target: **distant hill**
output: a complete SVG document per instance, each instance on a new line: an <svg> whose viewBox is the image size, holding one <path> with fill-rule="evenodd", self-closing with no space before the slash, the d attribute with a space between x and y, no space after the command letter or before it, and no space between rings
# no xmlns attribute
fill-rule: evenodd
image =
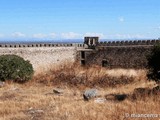
<svg viewBox="0 0 160 120"><path fill-rule="evenodd" d="M64 40L0 40L0 44L10 44L8 43L13 44L19 44L22 43L20 44L27 43L81 43L84 41L81 39L66 39Z"/></svg>

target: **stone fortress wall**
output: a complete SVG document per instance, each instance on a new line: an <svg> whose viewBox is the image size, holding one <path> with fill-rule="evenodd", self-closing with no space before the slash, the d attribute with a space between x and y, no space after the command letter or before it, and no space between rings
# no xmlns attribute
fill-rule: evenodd
<svg viewBox="0 0 160 120"><path fill-rule="evenodd" d="M0 44L0 55L10 54L14 54L22 57L26 60L29 60L31 64L32 64L35 71L35 74L43 73L48 71L49 70L53 68L51 67L55 67L58 65L68 61L70 62L74 62L76 54L76 49L85 47L83 46L85 45L80 43L68 44L29 44L25 43L27 44Z"/></svg>
<svg viewBox="0 0 160 120"><path fill-rule="evenodd" d="M85 37L84 43L64 43L57 44L59 43L50 44L52 43L38 43L40 44L35 43L31 44L27 43L23 44L0 44L0 55L9 54L14 54L22 57L26 60L29 60L32 64L36 74L47 71L59 64L63 64L66 61L73 62L77 62L83 65L96 65L110 67L138 68L142 68L146 67L147 62L146 59L146 55L150 53L151 49L155 44L160 43L160 40L147 40L125 41L114 41L102 42L98 42L99 37ZM86 41L90 41L89 43Z"/></svg>
<svg viewBox="0 0 160 120"><path fill-rule="evenodd" d="M92 65L96 65L111 68L142 68L142 69L147 67L147 57L150 53L153 46L160 43L160 41L159 39L151 40L142 40L124 41L115 41L97 42L99 38L97 37L92 37L88 38L89 37L85 38L85 43L87 46L86 48L77 50L79 51L77 55L77 61L80 61L80 64L84 65L88 65L88 66Z"/></svg>

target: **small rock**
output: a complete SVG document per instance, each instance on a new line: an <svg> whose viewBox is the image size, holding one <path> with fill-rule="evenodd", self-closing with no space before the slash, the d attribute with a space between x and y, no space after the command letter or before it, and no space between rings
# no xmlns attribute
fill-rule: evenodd
<svg viewBox="0 0 160 120"><path fill-rule="evenodd" d="M116 96L115 94L115 99L119 101L122 101L126 99L127 97L127 95L125 94L117 94Z"/></svg>
<svg viewBox="0 0 160 120"><path fill-rule="evenodd" d="M151 94L151 89L147 88L135 88L133 92L133 94L136 94L142 96L143 95L147 95Z"/></svg>
<svg viewBox="0 0 160 120"><path fill-rule="evenodd" d="M105 95L106 100L115 100L115 95L113 94L109 94Z"/></svg>
<svg viewBox="0 0 160 120"><path fill-rule="evenodd" d="M107 100L103 98L102 98L98 98L93 101L96 103L103 103Z"/></svg>
<svg viewBox="0 0 160 120"><path fill-rule="evenodd" d="M159 95L160 93L160 86L157 86L152 89L152 94L157 95Z"/></svg>
<svg viewBox="0 0 160 120"><path fill-rule="evenodd" d="M3 87L4 87L5 83L6 82L1 82L0 80L0 88Z"/></svg>
<svg viewBox="0 0 160 120"><path fill-rule="evenodd" d="M9 91L17 91L18 93L19 89L20 88L14 87L9 89L11 90Z"/></svg>
<svg viewBox="0 0 160 120"><path fill-rule="evenodd" d="M98 94L98 90L96 89L88 89L90 90L86 90L83 94L83 95L84 100L88 100L87 101L97 96Z"/></svg>
<svg viewBox="0 0 160 120"><path fill-rule="evenodd" d="M135 88L133 92L131 97L133 100L140 99L146 99L146 97L150 97L148 96L152 95L152 90L149 88Z"/></svg>
<svg viewBox="0 0 160 120"><path fill-rule="evenodd" d="M129 95L125 94L107 94L109 95L105 95L106 100L117 101L124 101L127 97Z"/></svg>
<svg viewBox="0 0 160 120"><path fill-rule="evenodd" d="M63 94L64 92L64 90L59 88L55 88L54 90L53 88L53 92L56 94Z"/></svg>
<svg viewBox="0 0 160 120"><path fill-rule="evenodd" d="M152 89L155 90L160 91L160 86L157 86Z"/></svg>
<svg viewBox="0 0 160 120"><path fill-rule="evenodd" d="M44 111L42 110L30 108L28 111L29 114L42 113L44 113Z"/></svg>

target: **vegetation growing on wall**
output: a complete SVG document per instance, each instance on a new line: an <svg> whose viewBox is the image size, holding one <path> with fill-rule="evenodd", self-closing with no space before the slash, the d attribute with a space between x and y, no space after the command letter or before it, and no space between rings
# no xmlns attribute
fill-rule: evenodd
<svg viewBox="0 0 160 120"><path fill-rule="evenodd" d="M155 46L154 47L151 52L151 53L148 57L148 67L149 69L148 74L148 78L151 79L155 80L156 82L160 82L160 44L159 44Z"/></svg>

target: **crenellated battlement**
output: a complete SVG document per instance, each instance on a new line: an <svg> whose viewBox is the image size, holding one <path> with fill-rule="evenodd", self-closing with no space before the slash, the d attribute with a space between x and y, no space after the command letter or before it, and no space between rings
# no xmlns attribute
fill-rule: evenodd
<svg viewBox="0 0 160 120"><path fill-rule="evenodd" d="M131 41L133 40L123 41L108 41L100 42L99 41L98 46L122 46L137 45L154 45L160 43L160 40L154 39L150 40L135 40Z"/></svg>
<svg viewBox="0 0 160 120"><path fill-rule="evenodd" d="M35 44L36 43L32 44L27 43L21 44L13 44L15 43L11 44L6 44L2 43L4 44L0 44L0 47L3 48L18 48L33 47L84 47L84 44L82 43L52 43L54 44L50 43L46 43L45 45L45 43L39 44L41 43Z"/></svg>
<svg viewBox="0 0 160 120"><path fill-rule="evenodd" d="M33 47L70 47L85 48L85 44L90 46L91 45L90 49L91 48L99 46L107 47L108 46L125 46L140 45L154 45L160 43L160 40L155 39L149 40L132 40L116 41L111 41L97 42L98 37L97 39L95 36L95 40L97 41L93 42L93 41L89 42L89 43L88 45L86 40L84 43L32 43L34 44L28 43L17 44L13 43L14 44L10 43L12 44L5 43L7 44L3 43L0 43L0 47L3 48L18 48ZM87 38L86 36L87 40L89 40L88 37ZM93 43L93 46L92 44Z"/></svg>

